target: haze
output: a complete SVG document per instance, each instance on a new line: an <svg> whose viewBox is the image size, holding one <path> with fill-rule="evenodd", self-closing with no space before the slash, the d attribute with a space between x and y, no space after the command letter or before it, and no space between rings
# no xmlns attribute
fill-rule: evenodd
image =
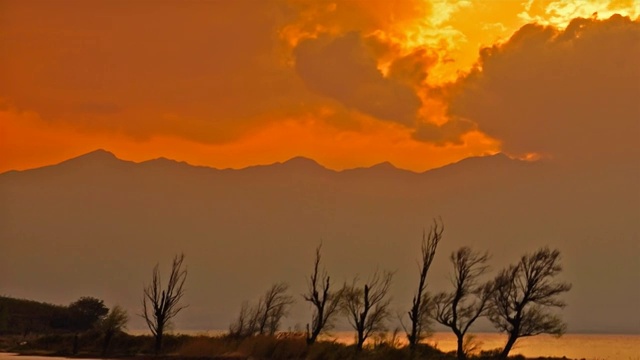
<svg viewBox="0 0 640 360"><path fill-rule="evenodd" d="M184 328L226 328L243 300L256 298L271 282L288 281L296 292L302 292L315 245L325 242L327 269L340 279L369 275L376 267L398 270L393 295L399 309L410 301L415 257L422 231L434 217L441 216L447 231L429 282L436 291L447 285L449 251L466 244L493 253L494 270L543 245L560 248L564 256L564 278L574 284L563 313L571 331L640 332L640 109L640 4L631 0L565 1L289 1L285 0L209 2L15 1L0 2L0 100L0 294L66 304L84 295L97 296L137 314L143 285L156 261L166 265L175 252L185 251L189 268L189 308L176 324ZM291 314L291 324L307 322L304 305Z"/></svg>

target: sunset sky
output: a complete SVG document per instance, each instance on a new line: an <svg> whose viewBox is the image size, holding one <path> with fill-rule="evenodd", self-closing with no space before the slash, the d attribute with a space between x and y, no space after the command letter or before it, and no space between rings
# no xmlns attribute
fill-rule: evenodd
<svg viewBox="0 0 640 360"><path fill-rule="evenodd" d="M515 158L594 161L638 155L640 107L640 2L635 0L575 0L472 1L384 0L313 1L298 0L202 1L0 1L0 172L52 164L102 147L123 159L138 161L161 157L220 168L238 168L281 161L297 156L310 157L332 170L359 167L388 161L400 168L422 171L469 157L504 152Z"/></svg>

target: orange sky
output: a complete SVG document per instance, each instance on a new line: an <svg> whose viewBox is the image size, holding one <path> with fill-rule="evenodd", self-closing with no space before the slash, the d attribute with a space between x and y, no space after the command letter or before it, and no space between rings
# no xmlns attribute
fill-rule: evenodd
<svg viewBox="0 0 640 360"><path fill-rule="evenodd" d="M521 78L525 73L552 74L544 82L556 91L579 78L611 60L608 76L592 77L600 83L575 81L577 90L611 83L624 94L603 105L620 109L616 116L637 129L637 107L630 106L624 93L637 100L637 70L621 51L637 51L639 2L631 0L572 1L568 0L484 1L357 0L339 1L286 0L210 2L0 1L0 63L0 172L48 165L103 147L121 158L136 161L162 157L222 168L267 164L303 155L332 169L344 169L389 161L401 168L421 171L469 157L504 151L519 157L533 152L558 158L608 132L583 121L584 135L568 141L577 127L565 121L549 123L555 138L537 126L557 112L573 117L572 98L555 104ZM594 43L611 44L612 40L629 41L631 45L609 50L609 57L582 63ZM513 93L527 93L527 98L540 100L534 105L520 103L521 98L506 100ZM543 39L544 50L537 51L534 35ZM529 118L542 105L549 110ZM612 129L613 144L623 143ZM565 60L568 65L545 72ZM577 17L588 18L585 23L570 21ZM520 28L535 21L541 27ZM522 79L505 85L501 79ZM473 101L483 97L482 109ZM492 46L479 57L480 48ZM610 18L617 13L628 19Z"/></svg>

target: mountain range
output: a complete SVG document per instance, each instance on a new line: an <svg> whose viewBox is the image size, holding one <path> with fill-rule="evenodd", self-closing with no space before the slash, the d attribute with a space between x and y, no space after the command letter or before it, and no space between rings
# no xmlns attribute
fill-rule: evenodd
<svg viewBox="0 0 640 360"><path fill-rule="evenodd" d="M638 164L617 163L569 165L551 159L524 163L501 154L470 159L418 174L383 163L372 167L332 171L307 158L295 158L285 162L236 170L201 167L162 158L138 163L121 160L103 149L52 166L0 174L0 295L29 298L65 305L82 296L94 296L125 307L132 316L130 328L143 328L140 317L143 284L148 283L155 263L166 274L173 255L184 251L189 272L185 300L189 305L173 324L178 329L224 329L232 322L244 300L255 300L273 283L286 280L298 302L287 319L287 326L305 326L311 312L299 295L305 291L315 247L322 242L324 266L338 285L357 276L364 280L377 269L394 270L393 305L399 314L407 312L417 279L417 261L423 232L439 217L446 230L428 279L429 291L449 290L450 252L464 245L492 253L492 274L542 245L557 248L563 253L561 280L572 282L574 288L563 297L569 305L562 312L571 332L640 333L640 173ZM491 329L487 322L478 324L478 331Z"/></svg>

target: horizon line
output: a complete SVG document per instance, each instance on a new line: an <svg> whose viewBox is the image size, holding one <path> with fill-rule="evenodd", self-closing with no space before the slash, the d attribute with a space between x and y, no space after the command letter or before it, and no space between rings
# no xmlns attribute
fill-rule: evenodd
<svg viewBox="0 0 640 360"><path fill-rule="evenodd" d="M361 170L370 169L383 166L389 166L397 170L415 174L423 174L431 171L440 169L463 162L470 159L489 158L502 156L507 159L519 162L537 162L510 156L503 152L498 152L491 154L487 154L467 157L450 163L421 171L416 171L399 167L389 160L373 164L369 166L358 166L350 168L336 169L329 167L310 157L302 155L298 155L291 157L286 160L263 164L257 164L240 167L217 167L206 165L194 164L187 161L170 158L161 156L140 161L129 160L120 157L113 152L103 148L96 148L94 150L71 157L61 161L31 168L19 169L12 169L0 172L1 175L13 172L22 172L56 166L94 154L102 154L111 156L118 161L127 162L135 164L142 164L154 161L163 160L198 168L204 168L222 171L236 171L260 167L266 167L286 164L299 159L300 160L312 162L319 167L326 170L338 173L355 170Z"/></svg>

